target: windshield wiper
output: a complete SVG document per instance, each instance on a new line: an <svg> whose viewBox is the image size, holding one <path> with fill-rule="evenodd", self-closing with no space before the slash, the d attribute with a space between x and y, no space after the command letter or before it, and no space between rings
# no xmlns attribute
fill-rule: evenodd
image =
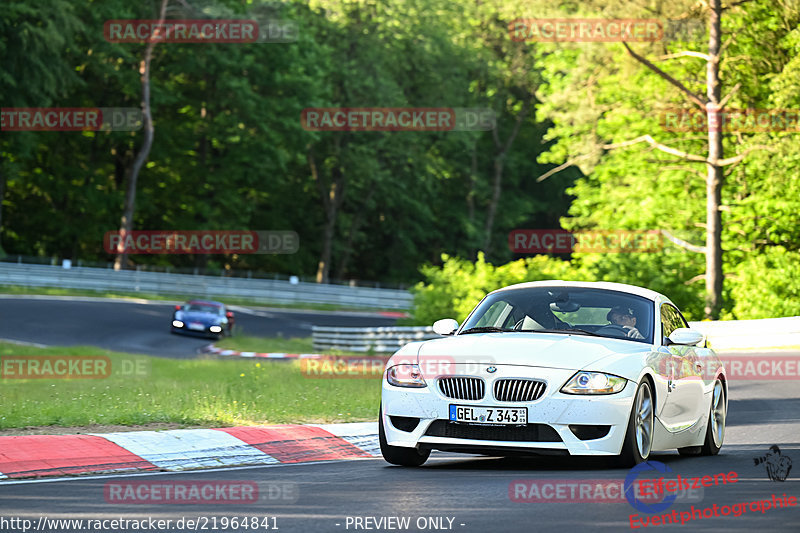
<svg viewBox="0 0 800 533"><path fill-rule="evenodd" d="M458 334L498 332L529 332L552 333L574 333L591 336L606 338L607 337L587 330L576 328L552 329L514 329L502 328L494 326L481 326L479 327L472 327Z"/></svg>
<svg viewBox="0 0 800 533"><path fill-rule="evenodd" d="M529 332L558 333L576 333L584 335L600 337L606 338L606 336L602 335L596 333L591 331L578 328L566 328L564 329L539 329L535 330L531 329L518 330L516 331Z"/></svg>
<svg viewBox="0 0 800 533"><path fill-rule="evenodd" d="M460 334L476 333L499 332L503 332L516 331L511 329L503 328L492 326L482 326L480 327L473 327L459 333Z"/></svg>

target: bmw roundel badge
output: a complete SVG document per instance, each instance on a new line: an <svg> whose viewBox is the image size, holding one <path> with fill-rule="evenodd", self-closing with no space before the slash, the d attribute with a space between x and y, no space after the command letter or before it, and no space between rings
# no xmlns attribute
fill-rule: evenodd
<svg viewBox="0 0 800 533"><path fill-rule="evenodd" d="M489 373L493 373L497 371L497 369L495 366L491 366L485 369Z"/></svg>

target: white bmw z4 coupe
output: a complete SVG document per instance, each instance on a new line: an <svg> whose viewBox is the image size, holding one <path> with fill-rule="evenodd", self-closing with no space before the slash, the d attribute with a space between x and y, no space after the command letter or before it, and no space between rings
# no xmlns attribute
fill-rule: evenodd
<svg viewBox="0 0 800 533"><path fill-rule="evenodd" d="M436 321L433 330L444 338L406 344L390 358L383 374L379 429L380 449L387 462L407 466L422 466L433 450L500 456L520 454L606 456L622 468L644 462L655 452L677 449L683 455L717 455L724 441L728 396L726 370L701 333L690 328L679 310L665 295L643 288L619 283L544 281L519 284L493 291L478 304L460 327L452 318Z"/></svg>

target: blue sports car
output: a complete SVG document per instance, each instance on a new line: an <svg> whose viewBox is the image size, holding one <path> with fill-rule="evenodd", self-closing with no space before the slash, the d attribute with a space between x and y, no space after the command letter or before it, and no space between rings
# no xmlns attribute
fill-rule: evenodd
<svg viewBox="0 0 800 533"><path fill-rule="evenodd" d="M182 305L176 305L173 314L171 328L171 333L185 333L203 336L212 336L219 339L225 335L232 335L234 320L233 312L227 310L223 303L212 301L192 300Z"/></svg>

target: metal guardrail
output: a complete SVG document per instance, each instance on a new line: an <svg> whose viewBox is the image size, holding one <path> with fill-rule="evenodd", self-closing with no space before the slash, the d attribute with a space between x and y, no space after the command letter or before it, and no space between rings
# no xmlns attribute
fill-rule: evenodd
<svg viewBox="0 0 800 533"><path fill-rule="evenodd" d="M60 266L7 263L0 262L0 285L11 285L31 287L52 287L98 291L140 292L144 293L182 295L198 298L229 298L233 297L265 302L297 304L318 303L364 308L407 310L412 306L412 295L404 290L370 288L287 281L168 273L83 267L64 268Z"/></svg>
<svg viewBox="0 0 800 533"><path fill-rule="evenodd" d="M135 265L135 269L141 271L170 273L175 274L201 275L216 277L222 276L227 277L248 278L289 281L294 278L299 282L316 283L316 276L293 275L249 269L226 269L207 264L203 266L178 266L143 263ZM73 260L56 257L35 256L16 254L7 254L3 256L0 249L0 263L11 263L33 265L61 265L65 261L69 261L71 267L85 267L107 269L113 269L114 261L104 261L77 259ZM346 279L330 278L327 285L391 289L400 290L409 290L409 284L380 282L368 280L363 280L350 277Z"/></svg>
<svg viewBox="0 0 800 533"><path fill-rule="evenodd" d="M323 352L332 350L336 350L352 352L393 353L409 342L442 338L442 336L434 333L431 326L423 327L371 327L361 328L313 326L312 333L314 350Z"/></svg>

